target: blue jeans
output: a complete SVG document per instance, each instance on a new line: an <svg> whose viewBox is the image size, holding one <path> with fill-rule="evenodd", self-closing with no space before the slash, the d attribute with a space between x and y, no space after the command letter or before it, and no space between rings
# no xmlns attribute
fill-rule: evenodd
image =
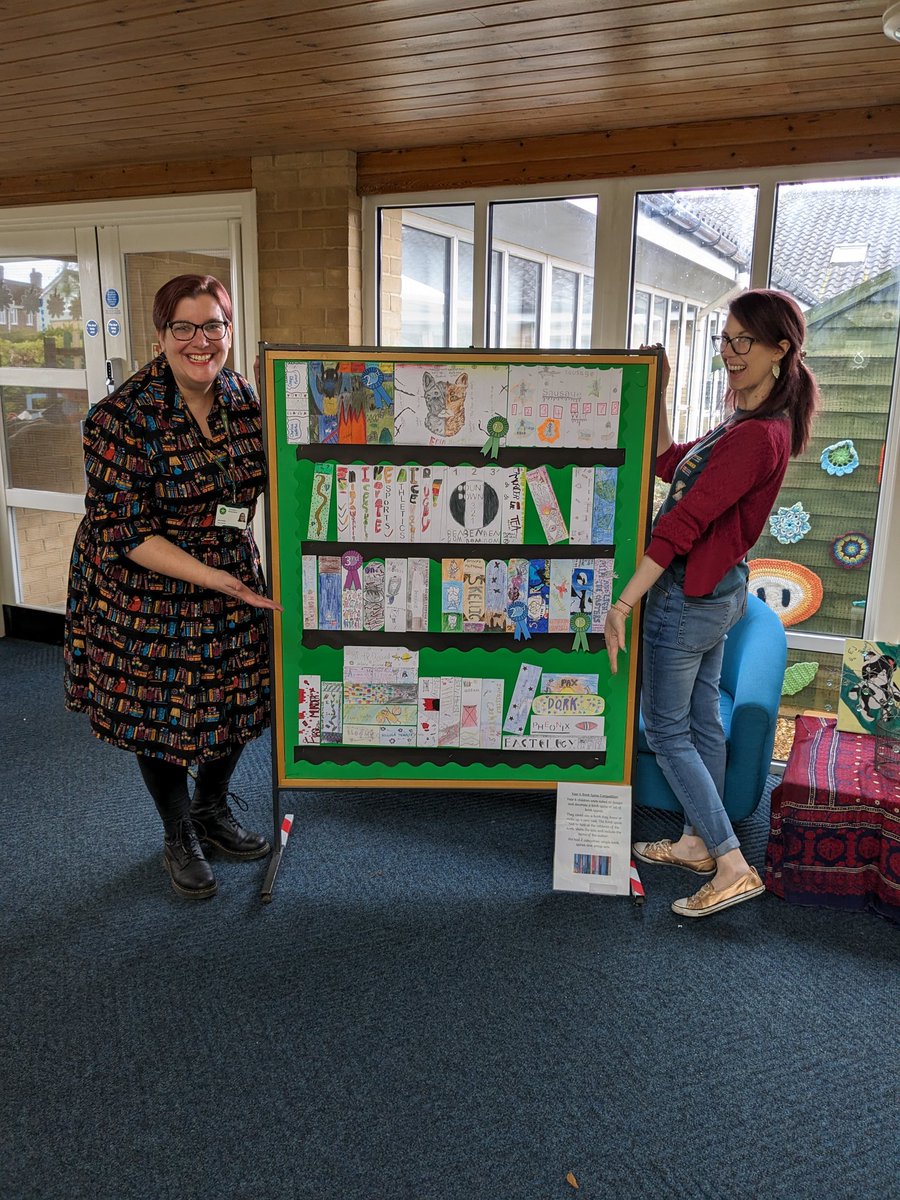
<svg viewBox="0 0 900 1200"><path fill-rule="evenodd" d="M647 740L664 775L688 817L684 832L701 836L712 856L719 856L740 846L722 802L726 763L726 741L719 708L719 686L726 634L745 612L747 589L743 585L724 595L707 598L687 597L668 571L654 584L647 597L644 620L642 707Z"/></svg>

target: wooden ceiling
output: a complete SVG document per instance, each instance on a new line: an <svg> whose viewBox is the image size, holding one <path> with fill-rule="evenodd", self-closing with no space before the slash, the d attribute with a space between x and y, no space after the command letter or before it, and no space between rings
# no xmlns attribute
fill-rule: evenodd
<svg viewBox="0 0 900 1200"><path fill-rule="evenodd" d="M900 103L900 44L889 43L880 27L886 0L661 0L353 0L31 0L23 5L0 4L0 176L128 164L247 156L328 148L374 151L623 129L716 119L841 110Z"/></svg>

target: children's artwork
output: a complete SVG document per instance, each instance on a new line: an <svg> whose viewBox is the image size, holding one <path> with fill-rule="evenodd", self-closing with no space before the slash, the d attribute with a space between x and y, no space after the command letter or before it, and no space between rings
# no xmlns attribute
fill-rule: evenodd
<svg viewBox="0 0 900 1200"><path fill-rule="evenodd" d="M542 693L546 693L570 695L597 695L599 683L599 674L565 674L544 671L540 685Z"/></svg>
<svg viewBox="0 0 900 1200"><path fill-rule="evenodd" d="M287 440L289 445L309 443L309 400L307 370L307 362L286 362L285 367L285 397Z"/></svg>
<svg viewBox="0 0 900 1200"><path fill-rule="evenodd" d="M335 471L334 463L318 464L314 471L310 504L307 540L325 540L327 536Z"/></svg>
<svg viewBox="0 0 900 1200"><path fill-rule="evenodd" d="M393 364L388 362L313 360L308 365L308 435L311 442L357 445L362 444L392 444L394 437Z"/></svg>
<svg viewBox="0 0 900 1200"><path fill-rule="evenodd" d="M318 675L300 675L298 682L298 744L317 745L320 741L321 680Z"/></svg>
<svg viewBox="0 0 900 1200"><path fill-rule="evenodd" d="M526 473L527 484L530 491L548 544L554 544L567 539L569 533L547 471L547 467L541 466Z"/></svg>
<svg viewBox="0 0 900 1200"><path fill-rule="evenodd" d="M595 545L605 545L614 543L615 510L618 469L613 467L594 467L593 476L591 543Z"/></svg>
<svg viewBox="0 0 900 1200"><path fill-rule="evenodd" d="M900 712L900 645L859 639L847 639L845 644L837 718L837 729L853 733L874 733L877 721Z"/></svg>
<svg viewBox="0 0 900 1200"><path fill-rule="evenodd" d="M436 446L482 446L487 435L487 424L491 417L506 412L507 367L493 364L397 364L395 368L395 439L398 444Z"/></svg>
<svg viewBox="0 0 900 1200"><path fill-rule="evenodd" d="M587 370L583 367L546 365L538 369L528 366L511 366L509 370L509 396L507 445L523 447L572 448L603 448L615 446L617 442L622 380L622 370Z"/></svg>

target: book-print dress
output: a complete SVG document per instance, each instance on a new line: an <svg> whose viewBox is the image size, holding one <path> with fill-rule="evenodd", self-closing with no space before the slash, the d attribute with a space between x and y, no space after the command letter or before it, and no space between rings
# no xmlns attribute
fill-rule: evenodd
<svg viewBox="0 0 900 1200"><path fill-rule="evenodd" d="M246 381L226 368L219 373L208 423L212 439L207 441L181 396L164 355L160 355L89 413L85 423L86 512L77 532L72 553L66 618L65 681L66 707L88 713L95 735L123 749L177 763L193 763L218 757L237 744L252 740L268 725L270 692L266 610L253 608L223 594L152 572L130 561L125 554L153 535L161 535L199 559L238 577L255 592L265 591L259 556L249 524L266 481L259 403ZM216 511L221 504L249 509L247 528L216 527Z"/></svg>

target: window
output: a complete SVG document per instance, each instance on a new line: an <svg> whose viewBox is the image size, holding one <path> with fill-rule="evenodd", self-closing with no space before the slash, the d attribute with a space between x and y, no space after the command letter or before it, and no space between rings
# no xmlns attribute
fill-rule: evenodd
<svg viewBox="0 0 900 1200"><path fill-rule="evenodd" d="M559 184L465 192L471 223L464 234L443 229L452 240L450 284L436 288L453 308L453 261L458 283L464 278L460 248L468 250L466 285L472 296L471 342L476 346L540 348L637 346L658 341L666 345L673 371L666 401L678 440L695 438L725 415L727 378L709 339L722 329L731 297L749 286L775 286L796 296L809 322L808 357L824 396L811 450L791 466L773 517L752 555L797 563L816 575L824 587L819 609L786 630L793 657L829 663L829 680L847 637L892 627L900 575L900 472L894 463L900 430L888 422L895 390L900 299L900 161L891 174L861 179L858 165L791 170L775 168L684 178L599 181L590 196L563 196ZM376 213L398 213L411 224L451 212L446 197L400 197L381 207L375 199L364 201L367 225ZM798 503L809 516L810 531L798 541L778 541L778 509ZM827 450L838 460L833 474L820 464ZM472 246L486 245L484 268L473 259ZM604 217L595 261L599 213ZM391 297L382 286L381 311Z"/></svg>
<svg viewBox="0 0 900 1200"><path fill-rule="evenodd" d="M426 347L468 346L472 343L473 211L470 205L383 209L380 215L381 227L379 329L378 343L385 346Z"/></svg>

